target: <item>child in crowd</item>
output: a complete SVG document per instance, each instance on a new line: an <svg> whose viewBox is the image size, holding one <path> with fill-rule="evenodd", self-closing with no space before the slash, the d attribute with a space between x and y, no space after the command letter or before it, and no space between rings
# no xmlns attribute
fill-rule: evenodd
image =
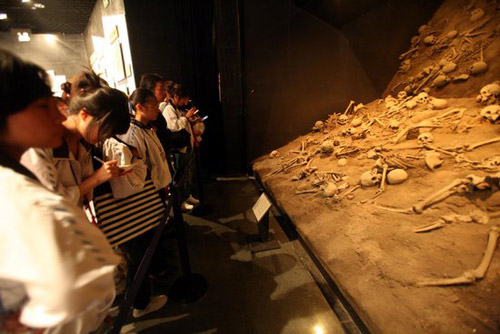
<svg viewBox="0 0 500 334"><path fill-rule="evenodd" d="M185 212L193 209L195 205L201 203L191 193L193 182L194 173L193 169L188 166L194 166L194 164L189 165L190 156L194 148L194 144L195 140L192 127L189 119L197 112L195 106L185 112L182 109L189 103L189 98L186 89L181 84L176 84L172 89L171 93L172 97L168 102L160 105L160 109L166 120L168 129L174 132L185 130L190 134L190 144L178 150L176 154L176 172L181 171L185 174L184 181L180 183L180 194L182 202L182 208Z"/></svg>
<svg viewBox="0 0 500 334"><path fill-rule="evenodd" d="M131 121L130 127L127 133L118 137L123 142L137 149L137 154L144 160L147 167L147 172L164 203L168 190L168 186L172 180L164 149L151 123L156 120L160 112L158 108L158 101L152 91L147 89L139 88L130 97L130 103L135 113L134 117ZM164 306L167 301L167 296L161 295L151 297L151 289L149 279L147 276L143 281L140 288L134 304L133 316L137 318L159 309ZM129 256L129 275L134 275L140 264L141 260L149 245L153 236L153 230L149 230L125 243L122 246Z"/></svg>
<svg viewBox="0 0 500 334"><path fill-rule="evenodd" d="M36 175L47 188L60 194L81 206L86 196L90 194L93 188L120 175L120 171L116 160L107 161L97 170L93 170L91 145L101 142L116 134L122 134L126 132L129 126L128 98L125 94L118 90L109 87L95 74L91 72L83 72L72 85L72 88L78 88L72 92L67 118L63 123L65 129L62 145L53 149L32 148L23 155L21 162Z"/></svg>
<svg viewBox="0 0 500 334"><path fill-rule="evenodd" d="M114 298L113 270L118 261L101 231L90 224L81 209L63 197L46 189L31 172L19 163L21 156L29 147L55 148L61 145L65 129L62 124L64 118L59 112L51 92L46 72L36 65L25 61L6 51L0 49L0 185L0 202L2 206L2 217L0 227L0 332L31 333L38 329L48 329L52 332L71 333L88 333L96 329L106 314ZM51 158L42 153L39 157L43 160Z"/></svg>

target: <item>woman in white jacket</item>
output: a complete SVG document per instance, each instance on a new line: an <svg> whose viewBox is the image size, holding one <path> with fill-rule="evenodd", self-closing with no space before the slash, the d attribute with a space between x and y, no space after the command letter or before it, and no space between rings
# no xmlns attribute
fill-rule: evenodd
<svg viewBox="0 0 500 334"><path fill-rule="evenodd" d="M67 200L43 187L32 173L19 163L21 155L30 147L54 148L60 145L64 129L61 123L64 119L58 112L45 71L36 65L25 62L7 51L0 50L0 165L0 202L2 206L2 218L0 224L0 332L28 332L33 328L43 329L47 332L87 333L96 329L114 298L113 270L118 261L101 231L89 224L82 210Z"/></svg>

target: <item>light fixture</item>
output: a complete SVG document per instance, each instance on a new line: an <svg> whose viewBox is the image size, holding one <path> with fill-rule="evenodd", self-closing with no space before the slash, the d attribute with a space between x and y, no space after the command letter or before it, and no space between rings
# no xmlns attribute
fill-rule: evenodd
<svg viewBox="0 0 500 334"><path fill-rule="evenodd" d="M22 3L28 3L31 1L29 0L22 0Z"/></svg>
<svg viewBox="0 0 500 334"><path fill-rule="evenodd" d="M44 36L46 41L51 44L54 44L55 43L57 39L56 35L50 34L45 34Z"/></svg>
<svg viewBox="0 0 500 334"><path fill-rule="evenodd" d="M324 330L322 326L321 325L317 325L313 328L314 334L324 334Z"/></svg>
<svg viewBox="0 0 500 334"><path fill-rule="evenodd" d="M0 13L0 20L6 20L8 17L6 13Z"/></svg>
<svg viewBox="0 0 500 334"><path fill-rule="evenodd" d="M17 32L18 40L20 42L29 42L30 40L30 36L29 32Z"/></svg>
<svg viewBox="0 0 500 334"><path fill-rule="evenodd" d="M34 3L32 7L32 9L41 9L45 8L45 5L40 3Z"/></svg>

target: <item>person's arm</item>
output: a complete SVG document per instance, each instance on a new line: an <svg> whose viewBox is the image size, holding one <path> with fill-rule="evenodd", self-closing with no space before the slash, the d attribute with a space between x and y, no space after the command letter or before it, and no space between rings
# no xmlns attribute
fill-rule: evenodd
<svg viewBox="0 0 500 334"><path fill-rule="evenodd" d="M189 122L187 118L183 116L178 117L173 106L172 105L168 105L164 108L163 112L163 116L165 117L167 124L168 129L169 129L174 132L179 131L182 129L186 129L188 128L188 124Z"/></svg>
<svg viewBox="0 0 500 334"><path fill-rule="evenodd" d="M90 225L82 210L56 194L50 192L34 182L25 182L20 184L19 179L9 180L2 178L3 194L0 198L3 204L7 206L0 224L2 232L0 236L0 277L22 283L28 298L22 309L20 321L27 326L34 328L49 328L73 321L84 313L89 322L85 324L86 328L95 328L98 324L99 315L114 298L113 269L119 261L100 230Z"/></svg>
<svg viewBox="0 0 500 334"><path fill-rule="evenodd" d="M120 171L117 165L117 160L111 160L105 162L102 166L93 173L79 184L80 196L82 198L88 194L96 187L119 176L120 175Z"/></svg>
<svg viewBox="0 0 500 334"><path fill-rule="evenodd" d="M124 173L122 172L120 176L109 181L110 183L114 198L124 198L143 189L144 188L147 171L146 165L142 157L134 155L127 145L121 143L116 140L111 138L106 141L103 146L103 154L105 161L110 159L118 161L118 167L125 165L133 165L133 168L129 171Z"/></svg>

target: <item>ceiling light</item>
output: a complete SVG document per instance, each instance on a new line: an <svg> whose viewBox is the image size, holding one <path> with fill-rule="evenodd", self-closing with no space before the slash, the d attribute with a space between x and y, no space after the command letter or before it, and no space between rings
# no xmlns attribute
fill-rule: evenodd
<svg viewBox="0 0 500 334"><path fill-rule="evenodd" d="M0 20L6 20L8 17L6 13L0 13Z"/></svg>
<svg viewBox="0 0 500 334"><path fill-rule="evenodd" d="M22 3L28 3L31 1L29 0L22 0Z"/></svg>
<svg viewBox="0 0 500 334"><path fill-rule="evenodd" d="M41 9L45 8L45 5L44 5L40 3L34 3L32 7L32 9Z"/></svg>
<svg viewBox="0 0 500 334"><path fill-rule="evenodd" d="M30 37L29 32L17 32L17 34L19 42L28 42L30 41Z"/></svg>

